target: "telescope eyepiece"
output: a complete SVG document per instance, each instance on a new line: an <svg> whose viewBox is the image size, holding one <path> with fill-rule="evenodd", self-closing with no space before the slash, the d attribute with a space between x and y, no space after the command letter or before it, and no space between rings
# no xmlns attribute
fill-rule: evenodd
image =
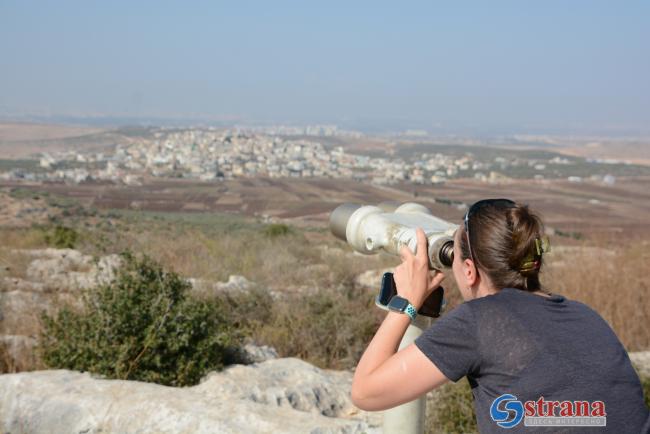
<svg viewBox="0 0 650 434"><path fill-rule="evenodd" d="M453 263L454 257L454 246L453 241L448 241L439 249L439 259L440 263L447 267L451 267Z"/></svg>

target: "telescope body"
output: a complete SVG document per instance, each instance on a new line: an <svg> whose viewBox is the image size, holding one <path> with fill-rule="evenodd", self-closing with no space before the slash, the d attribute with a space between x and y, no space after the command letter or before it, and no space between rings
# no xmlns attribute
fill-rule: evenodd
<svg viewBox="0 0 650 434"><path fill-rule="evenodd" d="M346 203L341 205L334 210L330 216L330 229L335 236L346 241L357 251L364 254L374 254L382 251L399 256L400 247L406 245L415 253L417 249L416 228L423 228L428 240L428 255L430 268L439 270L450 267L453 260L453 234L459 226L432 215L429 209L417 203L410 203L398 204L390 202L385 202L377 206Z"/></svg>

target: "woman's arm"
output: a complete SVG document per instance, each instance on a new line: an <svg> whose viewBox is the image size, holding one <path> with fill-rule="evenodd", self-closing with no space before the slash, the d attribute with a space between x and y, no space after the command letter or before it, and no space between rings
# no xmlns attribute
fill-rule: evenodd
<svg viewBox="0 0 650 434"><path fill-rule="evenodd" d="M413 400L425 393L449 381L430 359L425 355L413 344L396 353L396 350L409 322L408 316L390 311L362 357L355 371L352 387L352 402L361 409L369 411L377 411L387 409Z"/></svg>
<svg viewBox="0 0 650 434"><path fill-rule="evenodd" d="M387 409L414 399L448 380L436 366L413 344L397 352L401 340L410 322L410 318L404 314L389 312L364 353L355 371L352 387L352 401L361 409L372 411ZM418 243L417 252L414 256L406 246L402 251L402 264L396 268L394 275L398 294L411 302L418 310L430 293L439 286L444 276L437 272L433 277L429 276L426 237L422 229L417 229Z"/></svg>

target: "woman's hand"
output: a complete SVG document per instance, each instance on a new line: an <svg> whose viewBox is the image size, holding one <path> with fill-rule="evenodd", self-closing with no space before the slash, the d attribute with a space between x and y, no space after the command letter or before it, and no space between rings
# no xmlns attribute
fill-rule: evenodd
<svg viewBox="0 0 650 434"><path fill-rule="evenodd" d="M400 253L403 262L395 268L393 277L396 285L397 294L407 299L418 311L428 296L438 287L444 278L443 272L435 272L431 275L428 268L429 264L427 241L426 235L422 229L418 228L416 231L417 241L417 250L415 256L407 246L402 246Z"/></svg>
<svg viewBox="0 0 650 434"><path fill-rule="evenodd" d="M413 400L449 380L438 368L414 343L398 351L399 345L410 323L410 319L405 315L389 312L361 358L355 370L351 392L352 400L359 408L370 411L384 410ZM393 275L396 285L397 293L407 299L418 310L434 289L439 286L444 277L442 273L429 274L427 240L423 230L417 229L417 252L415 256L406 246L400 251L403 262L395 270Z"/></svg>

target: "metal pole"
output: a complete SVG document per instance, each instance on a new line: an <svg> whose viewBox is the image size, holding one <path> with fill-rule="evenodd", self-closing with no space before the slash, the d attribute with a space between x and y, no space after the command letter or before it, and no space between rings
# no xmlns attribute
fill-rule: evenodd
<svg viewBox="0 0 650 434"><path fill-rule="evenodd" d="M415 400L401 405L385 411L383 417L383 434L422 434L424 430L425 402L426 397L423 395ZM430 318L419 315L414 322L407 329L399 345L399 350L403 349L415 341L415 340L431 323Z"/></svg>

